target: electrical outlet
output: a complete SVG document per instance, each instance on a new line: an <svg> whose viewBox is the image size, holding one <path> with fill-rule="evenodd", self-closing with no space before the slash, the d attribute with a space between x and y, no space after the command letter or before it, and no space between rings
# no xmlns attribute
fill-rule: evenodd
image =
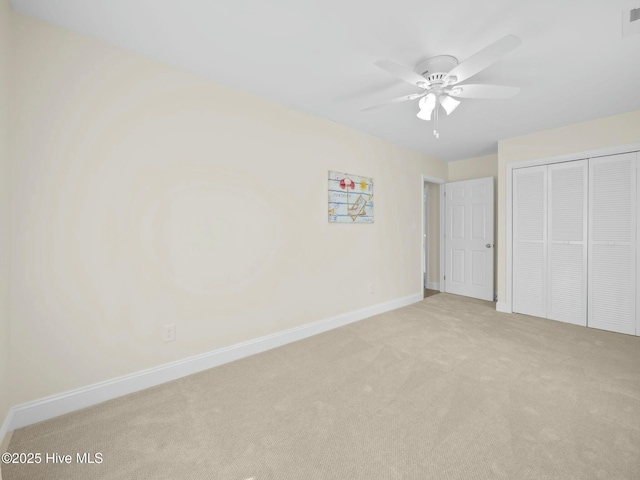
<svg viewBox="0 0 640 480"><path fill-rule="evenodd" d="M174 324L171 324L163 326L162 335L164 343L165 342L171 342L176 340L176 325Z"/></svg>
<svg viewBox="0 0 640 480"><path fill-rule="evenodd" d="M369 283L369 293L372 294L373 294L375 290L375 286L374 282L370 282L372 283Z"/></svg>

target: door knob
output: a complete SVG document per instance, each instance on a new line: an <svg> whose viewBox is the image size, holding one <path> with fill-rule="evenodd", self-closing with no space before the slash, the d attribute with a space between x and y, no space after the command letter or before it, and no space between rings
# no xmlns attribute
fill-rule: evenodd
<svg viewBox="0 0 640 480"><path fill-rule="evenodd" d="M490 248L493 246L490 244L486 244L486 248Z"/></svg>

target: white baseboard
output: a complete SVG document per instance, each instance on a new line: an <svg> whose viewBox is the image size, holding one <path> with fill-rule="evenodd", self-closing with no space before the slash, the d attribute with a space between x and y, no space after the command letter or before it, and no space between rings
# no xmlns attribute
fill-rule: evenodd
<svg viewBox="0 0 640 480"><path fill-rule="evenodd" d="M376 315L421 301L424 293L420 292L415 294L378 304L255 339L187 358L117 378L12 407L0 428L0 439L13 430L93 405L170 381L299 340Z"/></svg>
<svg viewBox="0 0 640 480"><path fill-rule="evenodd" d="M496 311L504 313L512 313L511 309L509 309L506 303L498 301L496 304Z"/></svg>
<svg viewBox="0 0 640 480"><path fill-rule="evenodd" d="M428 282L427 287L428 289L435 290L440 290L440 283L438 282Z"/></svg>

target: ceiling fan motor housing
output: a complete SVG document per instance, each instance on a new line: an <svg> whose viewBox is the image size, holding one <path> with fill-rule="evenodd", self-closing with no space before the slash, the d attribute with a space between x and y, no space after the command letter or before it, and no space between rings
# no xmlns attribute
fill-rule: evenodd
<svg viewBox="0 0 640 480"><path fill-rule="evenodd" d="M447 55L442 55L440 56L430 57L418 63L415 68L415 72L424 77L425 77L430 84L434 84L442 83L445 75L458 65L458 61L455 57Z"/></svg>

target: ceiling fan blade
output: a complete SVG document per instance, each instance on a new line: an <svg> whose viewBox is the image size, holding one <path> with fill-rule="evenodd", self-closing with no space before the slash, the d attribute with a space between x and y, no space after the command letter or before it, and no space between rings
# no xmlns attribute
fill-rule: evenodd
<svg viewBox="0 0 640 480"><path fill-rule="evenodd" d="M425 91L418 93L404 96L396 98L371 106L361 109L361 111L367 111L379 108L390 104L399 103L406 101L414 100L422 97L428 93Z"/></svg>
<svg viewBox="0 0 640 480"><path fill-rule="evenodd" d="M418 87L425 88L429 83L426 79L409 68L388 60L382 60L375 63L375 65L384 70L388 73L402 80Z"/></svg>
<svg viewBox="0 0 640 480"><path fill-rule="evenodd" d="M465 85L456 85L448 91L448 95L459 98L497 99L504 99L511 98L517 94L520 90L518 87L478 84L469 84Z"/></svg>
<svg viewBox="0 0 640 480"><path fill-rule="evenodd" d="M451 84L459 83L467 79L483 70L499 60L508 53L517 47L521 44L521 40L514 35L508 35L499 40L473 55L452 69L444 78L445 84L451 77L457 77Z"/></svg>

